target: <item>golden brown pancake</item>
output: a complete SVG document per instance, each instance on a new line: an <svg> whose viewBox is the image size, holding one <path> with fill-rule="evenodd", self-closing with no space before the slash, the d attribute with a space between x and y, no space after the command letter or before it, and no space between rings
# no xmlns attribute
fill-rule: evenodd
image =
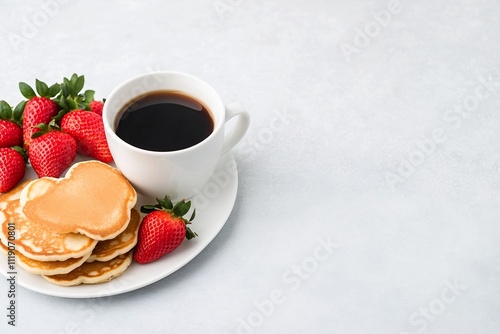
<svg viewBox="0 0 500 334"><path fill-rule="evenodd" d="M64 178L57 179L46 177L32 181L22 190L20 199L23 212L31 221L35 221L45 229L58 233L80 233L96 240L105 240L112 239L125 230L130 219L130 211L136 205L137 195L134 189L120 171L106 164L92 160L77 163L70 168Z"/></svg>
<svg viewBox="0 0 500 334"><path fill-rule="evenodd" d="M41 275L50 282L58 285L69 286L83 284L93 284L106 282L122 274L132 262L133 251L129 251L128 253L120 255L110 261L102 262L98 261L90 262L86 262L79 267L66 274L56 275Z"/></svg>
<svg viewBox="0 0 500 334"><path fill-rule="evenodd" d="M18 265L26 271L32 274L42 274L49 275L64 274L69 272L84 264L90 255L90 253L81 258L71 258L67 260L63 261L38 261L28 258L16 251L14 251L16 257L15 260L17 265ZM0 244L0 251L7 254L9 248L2 243Z"/></svg>
<svg viewBox="0 0 500 334"><path fill-rule="evenodd" d="M109 261L117 256L125 253L132 249L136 245L138 238L138 231L141 221L140 213L135 209L131 209L131 219L127 227L123 232L113 239L101 241L98 242L87 262L100 261Z"/></svg>
<svg viewBox="0 0 500 334"><path fill-rule="evenodd" d="M16 247L16 251L28 258L38 261L64 261L73 258L88 258L98 242L82 234L70 233L55 233L47 230L30 220L24 215L21 209L19 199L8 201L0 202L2 209L0 212L0 239L3 244L7 245L9 234L9 221L14 226L15 236L13 241ZM15 193L9 197L16 198Z"/></svg>
<svg viewBox="0 0 500 334"><path fill-rule="evenodd" d="M98 161L84 161L71 166L64 178L42 178L31 181L25 181L7 193L0 195L0 252L8 253L9 233L15 232L14 242L15 246L16 264L29 273L40 274L51 283L66 286L106 282L122 274L132 262L132 249L136 245L141 217L134 207L137 200L137 194L126 178L118 170Z"/></svg>

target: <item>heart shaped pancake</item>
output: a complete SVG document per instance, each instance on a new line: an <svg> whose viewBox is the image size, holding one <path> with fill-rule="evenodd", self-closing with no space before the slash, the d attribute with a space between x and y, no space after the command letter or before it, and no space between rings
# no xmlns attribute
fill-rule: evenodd
<svg viewBox="0 0 500 334"><path fill-rule="evenodd" d="M125 230L130 220L131 209L135 206L137 199L135 190L119 170L101 162L92 160L77 163L70 168L64 178L55 178L45 177L32 181L21 191L20 204L24 213L28 219L35 222L45 229L58 233L81 233L95 240L107 240L115 237Z"/></svg>

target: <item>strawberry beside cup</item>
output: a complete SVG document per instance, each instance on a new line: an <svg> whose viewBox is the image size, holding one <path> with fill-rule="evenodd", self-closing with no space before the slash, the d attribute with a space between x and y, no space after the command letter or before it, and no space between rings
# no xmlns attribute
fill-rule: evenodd
<svg viewBox="0 0 500 334"><path fill-rule="evenodd" d="M103 109L104 105L104 101L100 101L92 100L89 104L90 110L94 113L95 113L102 117Z"/></svg>
<svg viewBox="0 0 500 334"><path fill-rule="evenodd" d="M95 113L84 110L74 110L65 115L62 119L60 124L61 130L76 139L78 146L78 152L83 155L88 156L106 163L109 163L113 161L106 139L104 131L104 127L102 117Z"/></svg>
<svg viewBox="0 0 500 334"><path fill-rule="evenodd" d="M88 90L80 94L84 84L84 77L75 74L69 79L65 77L61 87L62 93L58 100L62 109L55 118L63 132L67 133L76 139L78 153L106 163L109 163L113 161L106 139L102 117L103 102L94 100L94 91Z"/></svg>

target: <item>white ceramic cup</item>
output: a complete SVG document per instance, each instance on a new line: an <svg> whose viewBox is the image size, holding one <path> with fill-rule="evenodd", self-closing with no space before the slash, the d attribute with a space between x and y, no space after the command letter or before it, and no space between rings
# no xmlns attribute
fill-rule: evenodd
<svg viewBox="0 0 500 334"><path fill-rule="evenodd" d="M105 102L103 112L103 120L107 141L116 166L132 184L138 192L144 195L162 198L168 194L173 200L188 199L195 195L197 191L201 190L212 174L220 156L230 151L244 136L249 126L249 114L239 106L233 105L225 106L220 96L210 85L196 77L183 73L170 71L149 73L135 77L121 84L112 91ZM164 152L150 151L138 148L127 143L117 136L115 132L123 108L136 98L157 91L173 91L180 92L195 99L208 109L214 122L214 130L208 137L198 144L181 150ZM225 130L226 122L236 116L230 130L226 135Z"/></svg>

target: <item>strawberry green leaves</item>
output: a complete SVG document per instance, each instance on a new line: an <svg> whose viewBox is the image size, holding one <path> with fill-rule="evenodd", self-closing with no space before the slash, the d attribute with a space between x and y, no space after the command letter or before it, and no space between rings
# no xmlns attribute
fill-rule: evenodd
<svg viewBox="0 0 500 334"><path fill-rule="evenodd" d="M189 220L182 217L187 214L191 208L191 201L185 201L184 199L174 205L167 194L163 199L156 198L158 204L152 205L143 205L140 210L143 213L147 214L152 212L156 210L160 210L172 213L176 217L180 218L186 225L191 224L194 219L196 215L196 209L194 209ZM189 240L197 236L197 234L191 230L187 225L186 228L186 238Z"/></svg>
<svg viewBox="0 0 500 334"><path fill-rule="evenodd" d="M84 87L85 79L83 75L79 77L76 73L72 75L70 79L66 78L67 77L63 78L62 91L64 96L71 96L76 97Z"/></svg>
<svg viewBox="0 0 500 334"><path fill-rule="evenodd" d="M23 114L27 101L25 100L17 104L12 113L12 121L20 125L22 124L22 120Z"/></svg>
<svg viewBox="0 0 500 334"><path fill-rule="evenodd" d="M21 92L22 95L28 100L35 97L36 95L35 91L26 83L22 82L19 83L19 88Z"/></svg>
<svg viewBox="0 0 500 334"><path fill-rule="evenodd" d="M61 90L61 86L57 83L49 87L47 84L37 79L36 78L35 85L38 96L42 97L51 98L55 97ZM19 82L19 88L22 95L28 100L33 98L37 96L37 95L31 86L24 82Z"/></svg>
<svg viewBox="0 0 500 334"><path fill-rule="evenodd" d="M39 95L39 96L44 97L50 98L54 97L60 92L61 88L59 84L55 84L49 87L47 84L37 79L36 79L35 83L36 85L36 89Z"/></svg>
<svg viewBox="0 0 500 334"><path fill-rule="evenodd" d="M0 100L0 119L7 120L13 119L12 118L12 109L8 103L2 100L1 102Z"/></svg>
<svg viewBox="0 0 500 334"><path fill-rule="evenodd" d="M0 100L0 119L4 120L8 120L13 122L21 126L22 122L22 117L24 108L27 102L28 101L24 101L20 102L13 110L12 108L6 101L2 100L1 102Z"/></svg>
<svg viewBox="0 0 500 334"><path fill-rule="evenodd" d="M61 94L57 97L56 101L61 109L57 116L55 118L58 122L62 119L64 115L73 110L86 110L90 111L91 109L89 104L94 100L95 91L91 90L86 90L85 92L81 93L85 83L85 79L83 75L79 76L75 73L69 78L63 78L63 82L61 85Z"/></svg>

